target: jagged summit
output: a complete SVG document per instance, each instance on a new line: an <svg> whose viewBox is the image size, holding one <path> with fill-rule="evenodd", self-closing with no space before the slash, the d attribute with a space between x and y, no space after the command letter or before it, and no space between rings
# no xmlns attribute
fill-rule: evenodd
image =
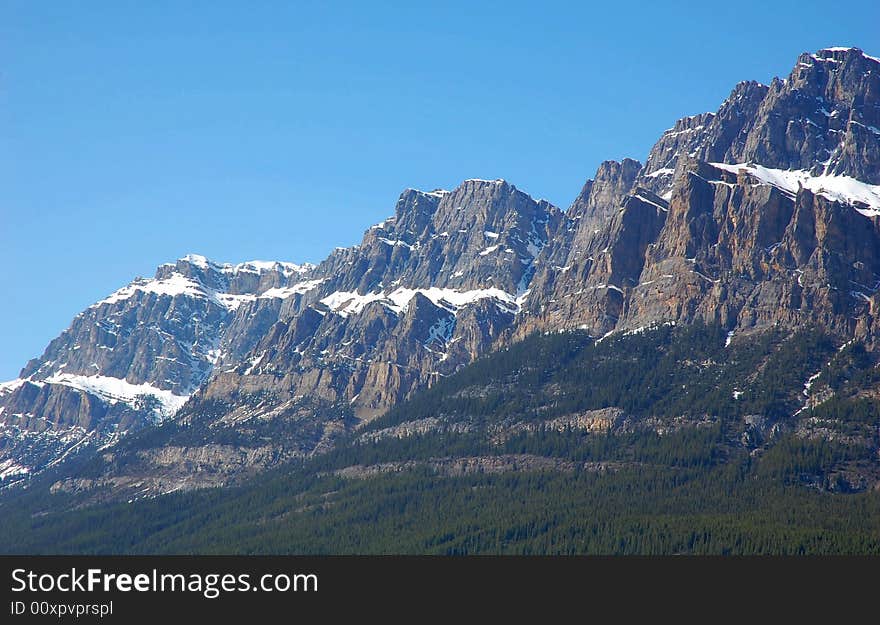
<svg viewBox="0 0 880 625"><path fill-rule="evenodd" d="M315 267L310 263L299 264L283 261L252 260L234 264L214 261L200 254L191 253L183 256L174 263L164 263L160 267L174 266L181 264L188 264L203 270L209 269L232 275L242 272L261 273L273 271L279 271L288 275L306 273Z"/></svg>

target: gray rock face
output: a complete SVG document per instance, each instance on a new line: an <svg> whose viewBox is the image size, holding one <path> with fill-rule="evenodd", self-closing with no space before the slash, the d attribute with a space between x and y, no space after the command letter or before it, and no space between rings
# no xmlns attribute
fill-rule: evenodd
<svg viewBox="0 0 880 625"><path fill-rule="evenodd" d="M880 268L876 263L880 243L877 212L863 202L865 190L835 193L835 185L876 184L880 173L877 128L880 62L855 49L831 49L801 56L790 77L767 86L752 82L741 82L717 111L682 119L658 141L624 199L616 199L617 213L592 231L569 236L567 247L556 238L554 252L537 274L517 325L517 337L535 330L583 327L595 334L666 322L686 323L698 318L722 322L733 331L778 324L793 326L815 322L840 335L872 340L876 333L876 297ZM622 219L635 206L630 197L653 203L658 212L632 216L629 238L620 239ZM763 166L738 175L735 167L715 167L712 163L754 163Z"/></svg>
<svg viewBox="0 0 880 625"><path fill-rule="evenodd" d="M575 252L582 249L593 230L605 224L611 216L612 217L623 198L633 189L636 179L642 168L641 163L632 159L625 159L621 162L613 161L605 161L599 167L593 180L589 180L566 214L568 218L578 222L573 247Z"/></svg>
<svg viewBox="0 0 880 625"><path fill-rule="evenodd" d="M565 266L546 264L534 281L517 326L516 336L522 336L537 330L568 328L587 329L598 337L613 330L617 325L630 290L638 284L647 247L654 241L665 222L668 209L666 201L642 188L624 199L616 213L604 227L595 231L585 244L585 249L570 255Z"/></svg>
<svg viewBox="0 0 880 625"><path fill-rule="evenodd" d="M696 318L717 321L736 331L777 324L792 327L815 321L838 335L867 337L872 320L869 301L853 292L857 285L872 292L879 272L880 232L877 218L864 217L850 206L829 200L804 188L792 196L771 185L757 183L749 174L734 175L705 165L688 174L687 180L673 193L666 225L645 254L645 267L628 303L619 327L633 327L668 321L687 322Z"/></svg>

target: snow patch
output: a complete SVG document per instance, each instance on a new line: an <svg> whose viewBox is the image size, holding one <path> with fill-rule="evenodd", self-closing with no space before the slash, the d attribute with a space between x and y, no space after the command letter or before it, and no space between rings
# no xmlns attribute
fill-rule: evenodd
<svg viewBox="0 0 880 625"><path fill-rule="evenodd" d="M778 188L790 195L794 196L801 187L806 188L814 193L835 201L854 206L860 214L870 217L880 216L880 185L871 185L847 176L823 175L815 176L804 170L784 170L769 168L754 164L738 164L710 163L716 168L736 174L743 170L761 182Z"/></svg>
<svg viewBox="0 0 880 625"><path fill-rule="evenodd" d="M112 304L130 298L138 292L152 293L171 296L186 295L197 297L205 297L207 294L204 288L197 282L178 273L174 273L167 278L161 280L147 279L136 280L129 285L118 290L106 298L91 306L91 308L97 307L103 304Z"/></svg>
<svg viewBox="0 0 880 625"><path fill-rule="evenodd" d="M803 394L808 397L810 393L811 388L816 379L820 378L821 371L810 376L804 384L804 389Z"/></svg>
<svg viewBox="0 0 880 625"><path fill-rule="evenodd" d="M246 302L251 302L255 300L256 296L251 294L237 295L217 292L213 292L208 295L213 295L213 299L230 312L237 310L240 305Z"/></svg>
<svg viewBox="0 0 880 625"><path fill-rule="evenodd" d="M259 299L272 298L284 299L295 294L304 294L320 286L327 278L305 281L286 287L275 287L271 288L259 295Z"/></svg>
<svg viewBox="0 0 880 625"><path fill-rule="evenodd" d="M414 249L414 246L405 242L401 240L393 240L386 238L380 237L378 240L383 243L392 247L399 246L406 247L411 250Z"/></svg>
<svg viewBox="0 0 880 625"><path fill-rule="evenodd" d="M637 199L654 206L664 212L668 212L668 206L659 204L648 197L641 192L641 190L637 190L634 195Z"/></svg>
<svg viewBox="0 0 880 625"><path fill-rule="evenodd" d="M14 380L0 383L0 397L11 393L22 386L27 380L19 378Z"/></svg>
<svg viewBox="0 0 880 625"><path fill-rule="evenodd" d="M362 312L367 305L374 302L379 302L398 314L404 311L412 299L417 293L426 297L438 306L454 312L464 306L486 298L495 299L504 308L513 312L518 311L519 307L514 296L496 288L459 291L453 289L434 287L426 289L412 289L401 287L388 293L381 292L362 294L356 292L336 291L319 301L338 314L344 317Z"/></svg>
<svg viewBox="0 0 880 625"><path fill-rule="evenodd" d="M17 464L11 459L0 461L0 481L18 475L26 474L30 473L30 468Z"/></svg>
<svg viewBox="0 0 880 625"><path fill-rule="evenodd" d="M455 327L455 315L450 315L440 319L429 328L429 333L427 343L428 344L435 342L447 343L451 338Z"/></svg>
<svg viewBox="0 0 880 625"><path fill-rule="evenodd" d="M132 384L123 379L97 375L93 376L86 376L63 373L58 373L44 380L47 383L63 385L97 395L113 405L121 401L130 404L140 395L153 395L161 403L164 415L169 416L177 412L187 401L188 396L175 395L170 391L159 389L147 383L139 384Z"/></svg>
<svg viewBox="0 0 880 625"><path fill-rule="evenodd" d="M853 50L857 51L865 58L875 62L880 63L880 58L868 55L858 48L850 46L837 46L835 47L824 48L818 52L820 53L825 52L843 52ZM815 55L810 55L814 58L821 61L827 61L833 59L824 59L820 58Z"/></svg>

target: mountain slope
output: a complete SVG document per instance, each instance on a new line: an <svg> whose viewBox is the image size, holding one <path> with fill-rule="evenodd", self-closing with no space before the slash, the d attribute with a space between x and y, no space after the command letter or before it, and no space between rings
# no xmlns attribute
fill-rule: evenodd
<svg viewBox="0 0 880 625"><path fill-rule="evenodd" d="M873 360L853 343L840 349L820 331L772 332L728 343L723 327L696 324L678 328L671 326L594 341L585 332L539 335L483 358L401 404L382 417L340 439L334 450L263 473L240 487L194 491L127 503L82 507L83 493L47 492L52 475L37 477L31 488L0 495L0 514L5 520L0 552L55 553L565 553L644 554L877 553L880 469L877 459L879 412L857 397L880 391ZM840 396L836 405L798 406L818 399L833 388ZM79 467L81 475L96 470L94 464ZM159 430L179 428L170 421Z"/></svg>

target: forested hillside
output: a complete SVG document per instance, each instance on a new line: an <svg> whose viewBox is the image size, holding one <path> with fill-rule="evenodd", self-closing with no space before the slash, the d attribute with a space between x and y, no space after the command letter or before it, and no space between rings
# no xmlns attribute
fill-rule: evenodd
<svg viewBox="0 0 880 625"><path fill-rule="evenodd" d="M815 328L792 335L777 330L732 339L720 326L698 324L686 327L664 326L595 341L579 331L533 336L479 360L342 439L334 449L271 470L238 487L178 493L124 503L95 503L89 490L48 492L46 478L0 496L0 509L6 521L0 547L3 552L200 553L880 553L877 376L872 358L858 343L839 344ZM102 465L83 460L77 471L99 476ZM135 448L150 447L144 439L133 442ZM198 439L197 423L186 434ZM162 444L161 427L151 434Z"/></svg>

